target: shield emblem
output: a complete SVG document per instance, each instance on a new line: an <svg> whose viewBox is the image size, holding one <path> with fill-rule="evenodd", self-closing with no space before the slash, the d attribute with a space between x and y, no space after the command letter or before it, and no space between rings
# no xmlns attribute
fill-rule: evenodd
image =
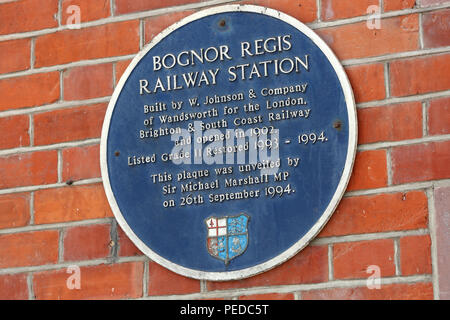
<svg viewBox="0 0 450 320"><path fill-rule="evenodd" d="M213 217L207 218L205 222L207 229L207 248L210 255L216 258L224 261L225 265L228 265L229 261L238 256L244 253L248 245L248 231L247 226L250 218L247 214L242 214L237 216Z"/></svg>

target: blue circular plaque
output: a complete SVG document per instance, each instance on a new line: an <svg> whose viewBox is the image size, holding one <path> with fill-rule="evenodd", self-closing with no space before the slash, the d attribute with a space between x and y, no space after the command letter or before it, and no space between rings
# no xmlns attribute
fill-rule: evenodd
<svg viewBox="0 0 450 320"><path fill-rule="evenodd" d="M168 28L154 38L134 59L118 83L106 113L101 140L101 166L103 182L108 199L119 225L140 250L158 263L177 273L198 279L225 280L245 278L265 271L284 262L306 246L328 221L346 189L355 157L357 138L356 110L351 87L342 66L327 45L310 29L292 17L271 9L247 5L227 5L195 13Z"/></svg>

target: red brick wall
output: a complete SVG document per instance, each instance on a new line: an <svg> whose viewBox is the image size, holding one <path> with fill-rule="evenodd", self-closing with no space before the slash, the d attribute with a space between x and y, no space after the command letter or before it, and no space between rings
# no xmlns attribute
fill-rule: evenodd
<svg viewBox="0 0 450 320"><path fill-rule="evenodd" d="M0 0L0 299L138 298L160 296L200 299L210 298L271 299L450 299L449 243L450 171L450 0L257 0L237 1L215 0ZM226 3L258 4L280 10L297 18L313 29L329 44L343 64L352 83L358 108L359 146L354 171L346 194L327 226L308 247L281 266L260 275L239 281L215 282L192 280L173 273L146 258L127 238L114 219L103 190L99 166L99 147L101 127L107 104L118 80L133 56L161 30L185 16L203 8ZM372 290L367 287L368 265L379 265L381 273L381 288ZM381 29L367 28L367 8L371 5L380 5ZM67 285L69 266L79 266L81 274L81 289L70 290ZM81 13L81 29L70 29L66 26L71 13L66 12L70 5L78 5Z"/></svg>

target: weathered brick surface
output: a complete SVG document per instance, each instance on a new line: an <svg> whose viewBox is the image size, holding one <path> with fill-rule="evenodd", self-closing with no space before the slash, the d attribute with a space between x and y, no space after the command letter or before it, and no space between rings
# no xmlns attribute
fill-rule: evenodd
<svg viewBox="0 0 450 320"><path fill-rule="evenodd" d="M42 0L38 1L32 0L23 0L8 3L0 4L0 21L3 21L0 25L0 35L24 32L57 27L58 24L56 16L58 11L58 0Z"/></svg>
<svg viewBox="0 0 450 320"><path fill-rule="evenodd" d="M191 279L181 276L166 269L158 264L154 262L149 262L149 279L148 288L150 296L157 295L181 294L194 293L200 291L200 280Z"/></svg>
<svg viewBox="0 0 450 320"><path fill-rule="evenodd" d="M429 134L433 135L446 134L450 133L450 98L445 98L437 99L431 101L428 111L428 128Z"/></svg>
<svg viewBox="0 0 450 320"><path fill-rule="evenodd" d="M58 178L57 173L57 152L52 150L50 151L40 151L17 155L13 155L0 157L0 189L24 186L37 185L56 183Z"/></svg>
<svg viewBox="0 0 450 320"><path fill-rule="evenodd" d="M28 146L30 144L29 129L29 117L26 115L18 115L20 116L15 116L0 118L0 135L2 138L0 141L0 149L5 149Z"/></svg>
<svg viewBox="0 0 450 320"><path fill-rule="evenodd" d="M58 244L59 232L51 230L49 231L41 231L7 234L0 235L0 268L6 268L32 266L50 264L56 263L58 258Z"/></svg>
<svg viewBox="0 0 450 320"><path fill-rule="evenodd" d="M113 75L112 64L100 64L100 65L77 67L64 71L64 100L82 100L95 98L99 97L110 96L113 90Z"/></svg>
<svg viewBox="0 0 450 320"><path fill-rule="evenodd" d="M419 236L410 236L401 238L399 243L400 245L400 261L401 271L402 275L429 274L432 272L431 257L431 240L429 235L423 235Z"/></svg>
<svg viewBox="0 0 450 320"><path fill-rule="evenodd" d="M395 270L394 241L390 239L385 239L381 240L365 241L333 244L333 254L334 276L337 279L366 278L371 274L367 272L369 266L374 265L379 266L381 273L381 277L387 277L395 275Z"/></svg>
<svg viewBox="0 0 450 320"><path fill-rule="evenodd" d="M443 54L441 55L437 55L424 57L399 60L390 63L391 92L393 96L405 96L417 94L421 94L438 91L447 90L450 86L450 77L448 77L450 70L450 54Z"/></svg>
<svg viewBox="0 0 450 320"><path fill-rule="evenodd" d="M0 42L0 73L6 73L19 71L28 69L30 67L31 43L30 39L21 39L17 40L13 40Z"/></svg>
<svg viewBox="0 0 450 320"><path fill-rule="evenodd" d="M0 275L0 300L24 300L28 299L28 293L27 278L26 274L16 274L12 275Z"/></svg>
<svg viewBox="0 0 450 320"><path fill-rule="evenodd" d="M337 236L342 235L371 233L392 231L409 230L427 228L428 224L428 201L425 193L421 191L409 191L411 192L382 194L368 196L344 197L330 220L319 235L319 237Z"/></svg>
<svg viewBox="0 0 450 320"><path fill-rule="evenodd" d="M72 24L76 21L73 16L77 13L76 8L71 10L71 6L78 6L80 14L80 23L106 18L110 16L111 12L110 4L110 0L62 0L62 18L61 23L64 25L68 24Z"/></svg>
<svg viewBox="0 0 450 320"><path fill-rule="evenodd" d="M77 186L44 190L40 190L35 193L34 203L35 215L35 224L43 224L83 220L100 218L111 217L112 213L108 203L101 184Z"/></svg>
<svg viewBox="0 0 450 320"><path fill-rule="evenodd" d="M442 142L433 142L407 146L400 146L393 149L392 154L393 183L396 184L437 179L445 179L450 177L450 166L446 165L450 162L450 141L444 141Z"/></svg>
<svg viewBox="0 0 450 320"><path fill-rule="evenodd" d="M60 81L59 72L53 72L49 73L41 73L20 77L8 78L0 80L0 111L37 106L48 104L58 101L60 97ZM23 95L25 91L27 94Z"/></svg>
<svg viewBox="0 0 450 320"><path fill-rule="evenodd" d="M92 178L96 178L101 176L100 171L100 156L99 145L92 145L94 146L78 147L70 148L63 150L62 155L63 166L62 177L63 181L75 181L79 180Z"/></svg>
<svg viewBox="0 0 450 320"><path fill-rule="evenodd" d="M398 52L415 50L419 48L419 22L418 15L400 16L381 20L381 29L369 29L366 22L352 24L316 30L319 34L329 45L341 60L374 56Z"/></svg>
<svg viewBox="0 0 450 320"><path fill-rule="evenodd" d="M422 104L419 102L413 102L387 106L366 108L358 110L358 143L363 144L387 141L397 141L420 138L423 134L422 109Z"/></svg>
<svg viewBox="0 0 450 320"><path fill-rule="evenodd" d="M33 274L33 286L36 298L40 300L70 300L101 299L106 300L117 299L138 298L142 296L142 288L143 266L143 262L131 262L125 263L84 267L80 268L80 289L69 289L67 285L68 278L72 275L65 268L59 270L38 272Z"/></svg>
<svg viewBox="0 0 450 320"><path fill-rule="evenodd" d="M380 5L378 0L363 0L359 1L345 0L322 0L321 3L321 19L324 21L355 17L364 15L368 14L368 6Z"/></svg>
<svg viewBox="0 0 450 320"><path fill-rule="evenodd" d="M105 258L109 255L111 246L110 225L108 224L95 224L97 225L75 227L67 229L64 234L64 261L72 261L87 260Z"/></svg>
<svg viewBox="0 0 450 320"><path fill-rule="evenodd" d="M36 114L34 118L34 141L35 145L42 145L73 141L86 139L99 138L101 133L101 129L106 109L106 104L95 104L97 105L82 106Z"/></svg>
<svg viewBox="0 0 450 320"><path fill-rule="evenodd" d="M28 224L30 220L30 193L22 193L20 194L8 194L0 196L0 229L7 228L12 228L24 226Z"/></svg>
<svg viewBox="0 0 450 320"><path fill-rule="evenodd" d="M449 22L450 18L450 9L444 9L444 10L425 13L423 16L423 36L424 46L427 48L449 46L450 44L450 40L448 35L450 32L450 26Z"/></svg>
<svg viewBox="0 0 450 320"><path fill-rule="evenodd" d="M125 21L75 30L67 30L41 36L36 39L36 67L48 66L90 59L94 59L131 54L136 53L139 49L139 21Z"/></svg>

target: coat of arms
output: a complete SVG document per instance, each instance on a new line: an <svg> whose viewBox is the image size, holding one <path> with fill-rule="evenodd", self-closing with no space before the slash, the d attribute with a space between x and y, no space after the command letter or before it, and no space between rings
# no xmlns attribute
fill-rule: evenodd
<svg viewBox="0 0 450 320"><path fill-rule="evenodd" d="M238 216L213 217L207 218L205 221L208 233L207 238L207 248L211 256L224 261L225 265L228 265L229 261L238 256L244 253L248 245L248 234L247 225L250 218L247 214L242 214Z"/></svg>

